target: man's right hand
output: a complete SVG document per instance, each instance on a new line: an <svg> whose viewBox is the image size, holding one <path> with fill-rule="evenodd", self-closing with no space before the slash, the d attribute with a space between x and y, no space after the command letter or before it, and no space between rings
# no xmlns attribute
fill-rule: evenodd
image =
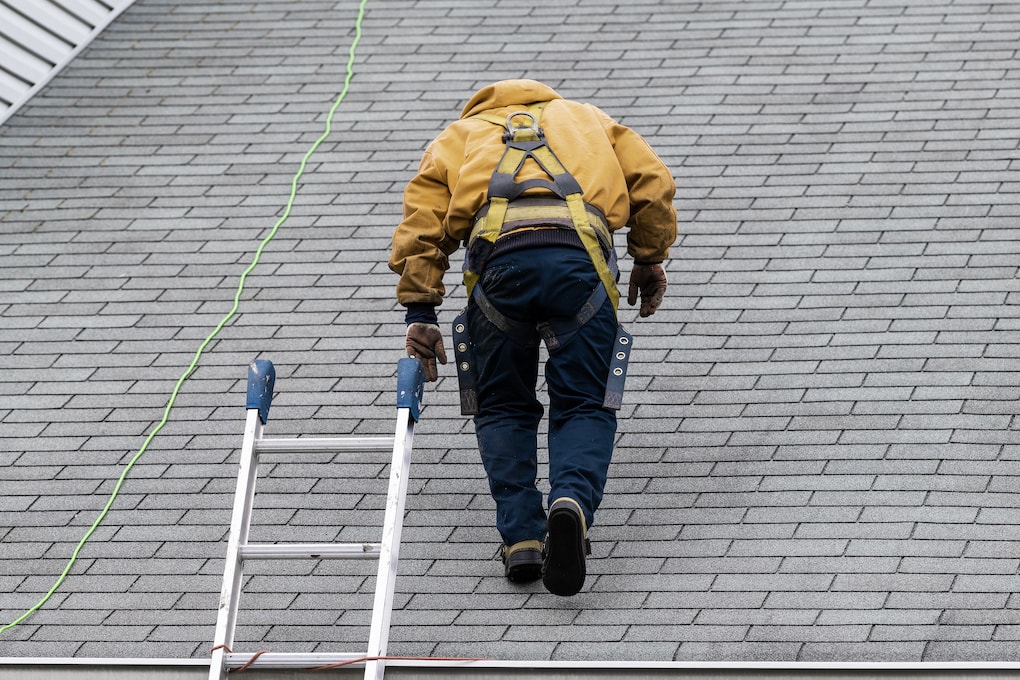
<svg viewBox="0 0 1020 680"><path fill-rule="evenodd" d="M407 326L405 345L408 357L421 359L424 368L426 381L433 382L438 379L437 358L440 363L445 365L447 361L441 330L438 325L419 322L414 322Z"/></svg>

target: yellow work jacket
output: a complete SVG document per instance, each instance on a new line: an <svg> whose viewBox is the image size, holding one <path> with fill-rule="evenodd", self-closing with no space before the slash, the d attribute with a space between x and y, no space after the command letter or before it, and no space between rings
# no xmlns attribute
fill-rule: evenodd
<svg viewBox="0 0 1020 680"><path fill-rule="evenodd" d="M529 80L502 81L479 90L466 104L459 119L451 124L427 147L416 175L404 191L403 219L394 233L389 268L401 276L396 290L399 304L419 303L440 304L445 294L443 275L449 267L448 257L470 236L476 213L486 204L489 181L505 149L501 127L473 115L485 113L503 118L531 103L548 102L539 122L554 153L583 189L583 200L602 211L611 232L627 226L627 252L639 262L662 262L677 234L676 212L672 202L676 189L672 174L639 134L615 121L593 105L566 100L545 84ZM516 179L520 180L547 176L529 160Z"/></svg>

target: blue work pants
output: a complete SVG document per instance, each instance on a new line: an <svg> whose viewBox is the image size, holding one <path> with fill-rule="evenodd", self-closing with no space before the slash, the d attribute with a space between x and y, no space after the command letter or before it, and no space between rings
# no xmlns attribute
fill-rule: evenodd
<svg viewBox="0 0 1020 680"><path fill-rule="evenodd" d="M496 526L506 546L527 539L544 540L547 528L541 492L536 488L538 432L544 409L536 397L540 347L506 336L487 319L476 303L468 307L468 324L475 356L479 409L474 421L479 449L497 511ZM544 369L549 401L548 449L550 494L549 501L568 496L580 504L589 527L602 498L616 434L616 412L602 407L618 320L608 299L594 316L559 348L550 352ZM505 317L531 325L552 319L573 317L601 282L585 250L566 246L528 248L494 256L479 281L487 298Z"/></svg>

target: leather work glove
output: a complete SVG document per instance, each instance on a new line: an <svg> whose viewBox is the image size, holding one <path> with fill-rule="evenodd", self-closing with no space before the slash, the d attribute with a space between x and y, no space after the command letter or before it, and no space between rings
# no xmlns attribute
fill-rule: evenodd
<svg viewBox="0 0 1020 680"><path fill-rule="evenodd" d="M667 286L667 278L661 264L635 264L631 273L629 283L628 304L632 306L636 303L639 290L641 297L641 304L639 312L640 317L646 317L655 313L662 302Z"/></svg>
<svg viewBox="0 0 1020 680"><path fill-rule="evenodd" d="M433 382L438 379L438 373L436 360L445 365L447 361L441 330L438 325L419 322L408 324L405 343L408 357L421 359L424 368L426 381Z"/></svg>

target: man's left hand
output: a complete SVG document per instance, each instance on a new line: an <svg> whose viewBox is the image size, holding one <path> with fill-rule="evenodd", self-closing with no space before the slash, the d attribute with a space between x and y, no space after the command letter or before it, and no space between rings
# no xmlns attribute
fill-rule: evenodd
<svg viewBox="0 0 1020 680"><path fill-rule="evenodd" d="M640 317L646 317L655 313L662 302L667 286L667 278L661 264L635 264L630 276L628 295L628 304L632 306L636 303L639 290L641 297L641 304L639 312Z"/></svg>

